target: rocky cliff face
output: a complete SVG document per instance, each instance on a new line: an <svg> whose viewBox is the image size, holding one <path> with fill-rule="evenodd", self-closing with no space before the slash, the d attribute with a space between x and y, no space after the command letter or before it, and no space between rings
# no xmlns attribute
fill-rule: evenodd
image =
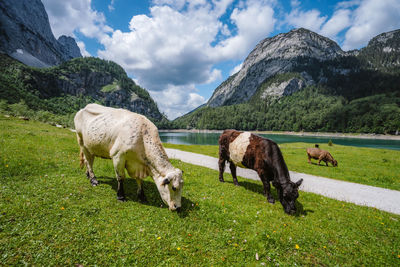
<svg viewBox="0 0 400 267"><path fill-rule="evenodd" d="M41 0L0 0L0 51L9 55L27 65L38 67L45 67L57 65L64 61L77 57L82 57L74 39L70 37L60 37L59 41L56 40L51 30L47 14Z"/></svg>
<svg viewBox="0 0 400 267"><path fill-rule="evenodd" d="M371 39L367 46L361 50L358 56L370 67L374 69L388 70L400 67L400 30L395 30L387 33L383 33Z"/></svg>
<svg viewBox="0 0 400 267"><path fill-rule="evenodd" d="M325 84L349 75L359 73L361 69L365 71L380 71L386 73L397 73L400 65L400 30L383 33L373 38L364 49L345 52L333 41L327 38L305 29L301 28L262 40L249 55L244 62L241 70L229 78L218 87L206 105L212 107L242 103L251 99L259 89L263 91L256 96L264 99L268 96L282 96L289 95L310 85L317 84ZM299 73L300 78L284 80L263 86L274 76L290 72Z"/></svg>
<svg viewBox="0 0 400 267"><path fill-rule="evenodd" d="M68 36L62 35L57 40L61 47L63 54L67 56L67 60L73 58L82 57L80 50L74 38Z"/></svg>
<svg viewBox="0 0 400 267"><path fill-rule="evenodd" d="M321 61L333 60L338 57L347 55L335 42L327 38L305 29L302 28L293 30L288 33L283 33L271 38L267 38L260 42L244 61L242 69L227 81L222 84L217 88L207 104L212 107L224 105L244 102L250 99L254 94L262 83L267 79L277 74L284 73L292 71L301 64L304 59L323 62Z"/></svg>

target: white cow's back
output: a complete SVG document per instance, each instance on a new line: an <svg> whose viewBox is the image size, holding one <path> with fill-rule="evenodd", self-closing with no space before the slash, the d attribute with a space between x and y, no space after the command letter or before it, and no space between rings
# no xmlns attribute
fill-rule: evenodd
<svg viewBox="0 0 400 267"><path fill-rule="evenodd" d="M77 113L74 120L77 133L82 139L84 145L93 155L105 158L110 158L116 153L126 151L133 148L143 150L140 138L141 136L143 126L147 124L147 119L143 116L126 110L110 108L95 104L90 104Z"/></svg>

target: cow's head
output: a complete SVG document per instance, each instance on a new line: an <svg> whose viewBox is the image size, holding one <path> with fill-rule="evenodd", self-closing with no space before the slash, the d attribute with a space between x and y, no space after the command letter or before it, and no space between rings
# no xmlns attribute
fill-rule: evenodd
<svg viewBox="0 0 400 267"><path fill-rule="evenodd" d="M155 180L158 190L163 201L168 206L171 211L175 210L180 211L181 207L181 196L183 184L182 171L178 169L174 169L173 171L169 172L164 176L160 176Z"/></svg>
<svg viewBox="0 0 400 267"><path fill-rule="evenodd" d="M296 207L295 202L299 195L298 192L298 188L301 184L303 181L303 179L301 179L295 183L290 181L289 183L286 183L282 185L280 192L280 201L284 209L287 214L294 215L296 212Z"/></svg>
<svg viewBox="0 0 400 267"><path fill-rule="evenodd" d="M338 164L336 160L332 160L332 164L335 168L336 166L337 168Z"/></svg>

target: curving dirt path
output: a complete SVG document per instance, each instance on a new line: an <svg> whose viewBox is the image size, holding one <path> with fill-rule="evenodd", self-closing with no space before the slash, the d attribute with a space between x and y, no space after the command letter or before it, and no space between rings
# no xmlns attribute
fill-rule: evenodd
<svg viewBox="0 0 400 267"><path fill-rule="evenodd" d="M400 215L400 191L387 189L365 185L337 180L301 173L294 172L290 171L291 180L296 181L302 178L304 180L300 188L300 190L321 195L334 199L353 203L364 206L373 207L385 211ZM213 157L174 149L167 149L165 150L170 158L178 159L187 163L203 166L211 169L218 170L218 159ZM237 175L246 178L254 180L259 180L257 173L252 170L237 167ZM229 167L224 171L230 173Z"/></svg>

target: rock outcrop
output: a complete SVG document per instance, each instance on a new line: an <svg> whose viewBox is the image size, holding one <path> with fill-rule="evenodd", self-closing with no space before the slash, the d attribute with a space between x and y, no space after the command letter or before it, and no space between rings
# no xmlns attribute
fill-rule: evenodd
<svg viewBox="0 0 400 267"><path fill-rule="evenodd" d="M40 0L0 0L0 51L9 55L29 66L42 67L47 67L57 65L64 61L77 57L81 57L80 51L76 44L75 40L71 37L60 37L59 41L56 40L51 30L48 17L44 7Z"/></svg>
<svg viewBox="0 0 400 267"><path fill-rule="evenodd" d="M271 38L267 38L260 42L244 61L242 69L227 81L221 84L214 92L207 105L212 107L230 104L245 102L251 98L263 82L267 79L277 74L290 72L300 64L301 60L306 59L310 59L320 61L332 60L340 56L345 56L346 54L334 41L308 30L301 28L275 36Z"/></svg>

